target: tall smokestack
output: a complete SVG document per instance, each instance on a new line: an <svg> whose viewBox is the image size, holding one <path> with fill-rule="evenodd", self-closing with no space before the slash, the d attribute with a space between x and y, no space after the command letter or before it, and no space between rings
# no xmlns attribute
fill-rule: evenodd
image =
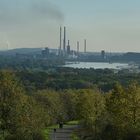
<svg viewBox="0 0 140 140"><path fill-rule="evenodd" d="M87 42L85 38L84 43L84 53L86 53L87 49Z"/></svg>
<svg viewBox="0 0 140 140"><path fill-rule="evenodd" d="M59 50L59 54L61 54L62 44L62 27L60 27L60 44L59 48L60 46Z"/></svg>
<svg viewBox="0 0 140 140"><path fill-rule="evenodd" d="M63 46L63 50L65 54L66 48L66 27L64 27L64 35Z"/></svg>
<svg viewBox="0 0 140 140"><path fill-rule="evenodd" d="M77 41L77 53L79 53L79 41Z"/></svg>

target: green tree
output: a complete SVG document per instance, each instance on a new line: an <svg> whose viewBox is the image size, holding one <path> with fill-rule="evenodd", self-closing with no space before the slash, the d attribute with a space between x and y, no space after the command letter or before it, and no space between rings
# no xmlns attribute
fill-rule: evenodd
<svg viewBox="0 0 140 140"><path fill-rule="evenodd" d="M140 132L139 130L140 126L140 104L140 90L139 85L133 82L133 83L129 85L127 89L123 88L120 84L116 84L112 92L106 96L106 104L109 117L110 120L108 120L108 126L106 127L110 126L110 131L107 132L111 133L112 139L123 139L129 136L129 134L135 135Z"/></svg>
<svg viewBox="0 0 140 140"><path fill-rule="evenodd" d="M60 94L58 92L51 90L41 90L43 91L38 91L34 96L35 100L40 104L42 105L45 110L47 118L46 121L46 126L48 125L57 123L64 120L65 113L63 105L63 103L60 98Z"/></svg>
<svg viewBox="0 0 140 140"><path fill-rule="evenodd" d="M130 134L134 136L132 137L137 137L139 136L140 138L140 87L137 82L132 82L128 87L126 90L127 95L126 98L127 103L126 108L127 108L127 112L124 113L127 113L127 124L128 122L127 128L127 132L128 130L127 134L129 134L130 136Z"/></svg>
<svg viewBox="0 0 140 140"><path fill-rule="evenodd" d="M43 126L42 115L39 115L44 111L41 111L41 108L29 97L24 94L24 91L22 87L19 83L19 82L13 74L12 72L6 71L1 71L0 74L0 130L2 133L2 137L4 140L7 139L12 140L10 139L19 140L17 139L24 140L32 140L34 135L37 133L41 133L40 132Z"/></svg>
<svg viewBox="0 0 140 140"><path fill-rule="evenodd" d="M126 131L126 128L125 130L127 123L127 121L126 120L128 116L127 115L127 108L126 93L124 88L118 83L116 83L113 90L112 91L112 92L106 95L106 106L108 113L108 117L109 115L108 123L106 127L105 131L108 131L107 134L112 137L110 138L116 140L120 138L124 135L125 135ZM109 130L108 129L109 127Z"/></svg>
<svg viewBox="0 0 140 140"><path fill-rule="evenodd" d="M67 90L63 92L62 91L60 95L61 99L62 104L63 103L65 114L65 116L66 114L65 119L69 121L76 120L77 120L78 117L76 111L76 107L78 98L78 94L77 94L76 90Z"/></svg>
<svg viewBox="0 0 140 140"><path fill-rule="evenodd" d="M1 131L3 132L3 137L5 138L6 135L14 132L17 126L18 125L16 121L18 118L18 114L17 112L21 106L24 102L23 98L21 97L25 96L22 94L23 90L18 85L18 83L15 78L11 72L1 71L3 72L0 72L0 105L0 124Z"/></svg>
<svg viewBox="0 0 140 140"><path fill-rule="evenodd" d="M79 120L80 118L84 125L84 126L88 128L90 130L87 132L90 132L94 134L94 139L98 139L99 135L100 137L101 129L102 129L100 124L101 124L102 121L103 123L102 117L105 111L105 101L103 95L102 96L100 92L98 92L100 91L96 89L94 90L80 90L79 93L79 97L77 105L77 108L78 112L77 112L79 115Z"/></svg>

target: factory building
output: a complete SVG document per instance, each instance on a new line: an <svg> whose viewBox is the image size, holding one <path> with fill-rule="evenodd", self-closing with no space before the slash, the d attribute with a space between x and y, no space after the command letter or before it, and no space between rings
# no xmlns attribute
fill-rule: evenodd
<svg viewBox="0 0 140 140"><path fill-rule="evenodd" d="M101 53L101 58L104 59L106 58L105 50L102 50Z"/></svg>
<svg viewBox="0 0 140 140"><path fill-rule="evenodd" d="M42 51L42 55L46 57L47 56L49 56L50 52L48 47L47 47L43 50Z"/></svg>
<svg viewBox="0 0 140 140"><path fill-rule="evenodd" d="M70 55L71 52L69 40L68 39L67 51L67 55Z"/></svg>

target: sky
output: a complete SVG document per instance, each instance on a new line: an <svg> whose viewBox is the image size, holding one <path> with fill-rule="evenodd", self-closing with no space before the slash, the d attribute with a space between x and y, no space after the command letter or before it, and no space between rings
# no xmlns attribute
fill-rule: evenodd
<svg viewBox="0 0 140 140"><path fill-rule="evenodd" d="M126 52L131 51L136 52L140 52L140 2L139 0L0 0L0 49L2 50L16 48L46 47L55 48L59 48L59 27L67 26L67 37L70 41L71 48L76 50L76 42L80 40L80 50L83 51L84 49L84 39L87 39L87 51L99 51L104 50L110 52Z"/></svg>

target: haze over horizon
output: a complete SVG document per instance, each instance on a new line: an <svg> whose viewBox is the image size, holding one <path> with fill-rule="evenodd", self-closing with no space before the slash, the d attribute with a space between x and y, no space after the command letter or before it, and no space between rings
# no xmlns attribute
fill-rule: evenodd
<svg viewBox="0 0 140 140"><path fill-rule="evenodd" d="M67 37L70 41L71 47L72 49L76 49L76 42L80 40L80 49L82 52L84 44L83 40L86 38L87 40L87 51L100 51L102 50L118 52L129 52L131 51L136 52L140 52L140 43L139 39L140 35L140 1L138 0L88 0L68 0L70 1L62 0L10 0L0 0L0 48L1 50L5 49L29 47L42 47L59 48L59 29L60 25L67 27Z"/></svg>

